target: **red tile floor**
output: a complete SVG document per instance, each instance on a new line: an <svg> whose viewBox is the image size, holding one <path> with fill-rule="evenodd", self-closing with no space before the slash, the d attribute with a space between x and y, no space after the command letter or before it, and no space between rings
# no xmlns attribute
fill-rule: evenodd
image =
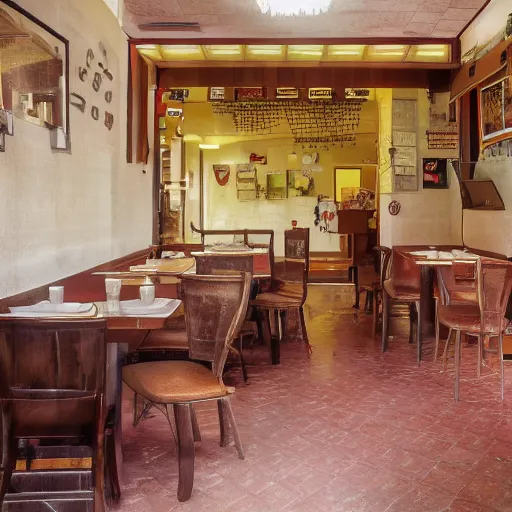
<svg viewBox="0 0 512 512"><path fill-rule="evenodd" d="M440 362L432 362L432 343L426 345L424 361L420 367L416 366L415 347L408 344L405 328L391 340L387 354L380 354L380 340L371 338L371 318L361 314L354 316L350 288L341 286L310 286L306 319L313 352L309 358L304 345L291 341L282 345L281 365L272 367L264 361L265 352L258 348L247 353L250 384L244 386L236 369L227 378L238 388L232 402L246 450L246 461L238 460L234 447L220 448L216 406L209 404L196 407L203 440L196 445L195 482L192 498L186 503L177 503L177 470L176 449L166 419L158 413L135 427L131 427L130 404L125 401L124 428L125 461L122 470L123 499L119 508L122 512L219 511L244 512L349 512L448 511L457 512L512 511L512 363L506 364L505 402L499 399L499 377L489 369L480 379L476 380L476 355L474 346L464 347L460 403L453 401L453 365L443 374Z"/></svg>

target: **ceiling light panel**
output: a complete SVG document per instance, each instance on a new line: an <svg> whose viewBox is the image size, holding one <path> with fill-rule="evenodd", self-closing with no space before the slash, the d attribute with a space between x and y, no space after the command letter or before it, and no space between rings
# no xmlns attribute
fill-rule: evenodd
<svg viewBox="0 0 512 512"><path fill-rule="evenodd" d="M247 45L245 55L246 53L246 59L250 60L271 61L279 61L284 60L286 47L285 45Z"/></svg>
<svg viewBox="0 0 512 512"><path fill-rule="evenodd" d="M375 45L368 47L367 56L366 54L365 60L371 61L392 62L399 62L403 60L408 51L409 47L404 45Z"/></svg>
<svg viewBox="0 0 512 512"><path fill-rule="evenodd" d="M303 60L314 61L318 61L322 59L324 55L324 45L288 45L288 60L292 61Z"/></svg>
<svg viewBox="0 0 512 512"><path fill-rule="evenodd" d="M242 45L207 45L203 47L205 51L206 55L209 60L242 60L243 54L243 49Z"/></svg>
<svg viewBox="0 0 512 512"><path fill-rule="evenodd" d="M435 44L433 45L422 45L412 46L406 60L409 62L424 62L447 63L451 62L451 53L449 45L439 44Z"/></svg>
<svg viewBox="0 0 512 512"><path fill-rule="evenodd" d="M366 46L364 45L329 45L327 51L327 56L328 60L337 61L358 61L362 59Z"/></svg>
<svg viewBox="0 0 512 512"><path fill-rule="evenodd" d="M136 47L139 53L140 54L154 61L162 61L162 56L157 45L145 44L147 45L137 45Z"/></svg>
<svg viewBox="0 0 512 512"><path fill-rule="evenodd" d="M183 60L204 60L204 54L200 46L201 45L160 45L160 51L164 60L174 61Z"/></svg>

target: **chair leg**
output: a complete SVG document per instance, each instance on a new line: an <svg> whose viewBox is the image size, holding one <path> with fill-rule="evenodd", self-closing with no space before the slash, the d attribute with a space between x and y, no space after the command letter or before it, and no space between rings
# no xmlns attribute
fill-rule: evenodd
<svg viewBox="0 0 512 512"><path fill-rule="evenodd" d="M269 356L272 364L276 364L273 359L272 342L272 337L270 327L270 315L268 309L259 309L258 313L261 323L263 341L269 352Z"/></svg>
<svg viewBox="0 0 512 512"><path fill-rule="evenodd" d="M245 460L245 455L243 447L236 422L232 408L231 403L229 398L222 399L222 401L227 412L233 433L235 444L238 454L239 459Z"/></svg>
<svg viewBox="0 0 512 512"><path fill-rule="evenodd" d="M2 409L2 476L0 490L0 508L3 503L5 495L10 487L11 479L16 463L16 452L17 444L12 429L12 419L9 405L4 405Z"/></svg>
<svg viewBox="0 0 512 512"><path fill-rule="evenodd" d="M226 400L222 399L217 400L217 401L220 431L220 446L224 447L228 446L229 442L229 419L226 404Z"/></svg>
<svg viewBox="0 0 512 512"><path fill-rule="evenodd" d="M121 493L117 466L115 437L116 429L116 414L115 407L111 407L107 416L105 431L105 483L106 487L105 498L109 507L120 500Z"/></svg>
<svg viewBox="0 0 512 512"><path fill-rule="evenodd" d="M192 424L193 433L194 441L196 442L200 442L201 440L201 436L199 427L195 410L194 409L192 404L190 404L190 412Z"/></svg>
<svg viewBox="0 0 512 512"><path fill-rule="evenodd" d="M483 335L479 334L478 338L477 349L477 378L481 377L482 362L483 348Z"/></svg>
<svg viewBox="0 0 512 512"><path fill-rule="evenodd" d="M389 309L389 297L385 290L383 290L382 295L382 310L383 308L382 317L382 324L381 349L383 353L387 350L388 334Z"/></svg>
<svg viewBox="0 0 512 512"><path fill-rule="evenodd" d="M447 339L445 343L445 347L443 353L442 360L443 366L443 371L447 371L447 361L449 345L452 337L453 329L451 328L450 327Z"/></svg>
<svg viewBox="0 0 512 512"><path fill-rule="evenodd" d="M304 307L302 305L299 309L299 315L301 331L302 331L303 340L308 346L309 344L309 339L306 326L304 311Z"/></svg>
<svg viewBox="0 0 512 512"><path fill-rule="evenodd" d="M174 404L174 413L177 430L178 446L178 454L179 476L178 491L177 496L179 501L182 502L189 500L192 494L194 475L194 461L195 457L194 448L194 437L190 409L189 404Z"/></svg>
<svg viewBox="0 0 512 512"><path fill-rule="evenodd" d="M417 317L416 326L417 330L416 334L417 340L417 362L419 366L421 364L422 356L422 338L421 331L422 333L421 312L420 303L419 301L415 303L416 311L416 319Z"/></svg>
<svg viewBox="0 0 512 512"><path fill-rule="evenodd" d="M96 436L96 452L93 460L94 490L94 512L105 512L105 505L105 435L104 430L100 429Z"/></svg>
<svg viewBox="0 0 512 512"><path fill-rule="evenodd" d="M456 332L455 349L455 379L454 398L457 402L459 399L460 377L461 353L461 333L458 329Z"/></svg>
<svg viewBox="0 0 512 512"><path fill-rule="evenodd" d="M438 353L440 340L440 325L438 317L438 299L436 299L435 304L435 344L434 357L434 361L436 361L438 357Z"/></svg>
<svg viewBox="0 0 512 512"><path fill-rule="evenodd" d="M377 330L377 326L379 315L379 293L376 289L373 293L373 302L372 323L372 337L375 338Z"/></svg>
<svg viewBox="0 0 512 512"><path fill-rule="evenodd" d="M502 401L504 398L504 370L503 349L503 334L501 331L498 338L498 352L500 364L500 378L501 396Z"/></svg>
<svg viewBox="0 0 512 512"><path fill-rule="evenodd" d="M245 362L243 356L243 336L240 336L239 339L240 344L239 353L239 359L242 375L245 384L248 382L248 376L246 367Z"/></svg>
<svg viewBox="0 0 512 512"><path fill-rule="evenodd" d="M414 326L416 325L417 328L417 319L416 312L414 308L414 304L410 302L409 307L409 321L410 325L409 334L409 344L413 344L414 342Z"/></svg>

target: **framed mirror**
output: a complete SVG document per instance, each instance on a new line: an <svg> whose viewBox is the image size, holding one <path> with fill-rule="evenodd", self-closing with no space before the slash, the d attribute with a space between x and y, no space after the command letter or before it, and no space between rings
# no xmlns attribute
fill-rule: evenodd
<svg viewBox="0 0 512 512"><path fill-rule="evenodd" d="M15 118L52 130L52 146L58 149L69 149L69 43L65 38L10 0L3 0L0 4L0 76L1 80L0 99L0 107ZM4 126L1 131L8 132Z"/></svg>

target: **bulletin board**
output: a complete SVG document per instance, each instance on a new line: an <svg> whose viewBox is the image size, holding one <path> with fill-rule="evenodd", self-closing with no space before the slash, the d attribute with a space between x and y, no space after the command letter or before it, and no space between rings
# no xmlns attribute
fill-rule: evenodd
<svg viewBox="0 0 512 512"><path fill-rule="evenodd" d="M392 126L393 130L392 135L392 146L396 149L392 159L393 167L393 183L394 191L417 191L418 187L417 168L418 157L417 154L417 100L393 100L392 119Z"/></svg>

